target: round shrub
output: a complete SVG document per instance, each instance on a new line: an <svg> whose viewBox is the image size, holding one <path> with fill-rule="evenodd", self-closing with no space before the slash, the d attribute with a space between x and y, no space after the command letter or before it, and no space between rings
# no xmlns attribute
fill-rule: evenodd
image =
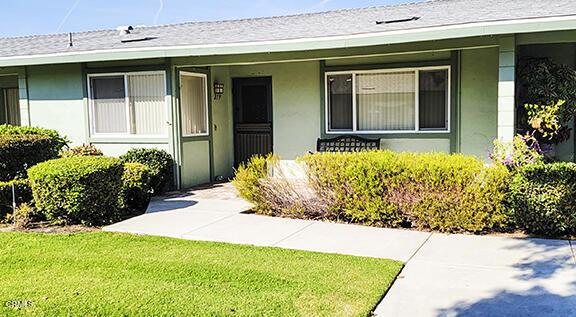
<svg viewBox="0 0 576 317"><path fill-rule="evenodd" d="M146 165L150 169L151 183L152 188L155 195L161 194L167 191L171 187L173 180L173 160L170 154L163 150L157 149L136 148L130 150L119 158L124 162L139 163Z"/></svg>
<svg viewBox="0 0 576 317"><path fill-rule="evenodd" d="M36 208L45 215L47 219L54 222L67 224L100 225L111 223L119 219L121 204L119 194L122 190L123 165L119 159L95 156L85 156L56 159L41 163L29 169L28 173Z"/></svg>
<svg viewBox="0 0 576 317"><path fill-rule="evenodd" d="M57 155L60 150L68 144L67 138L62 136L55 130L47 129L38 127L24 126L16 126L4 124L5 125L0 125L0 135L41 135L46 136L53 140L54 148L54 154Z"/></svg>
<svg viewBox="0 0 576 317"><path fill-rule="evenodd" d="M525 166L519 170L513 178L510 187L510 202L515 223L522 229L529 233L551 236L559 236L576 234L576 163L552 163L550 164L538 164Z"/></svg>
<svg viewBox="0 0 576 317"><path fill-rule="evenodd" d="M152 189L151 190L150 169L146 166L139 163L125 163L122 179L123 188L122 189L122 199L124 211L125 211L127 216L131 216L145 212L150 202Z"/></svg>
<svg viewBox="0 0 576 317"><path fill-rule="evenodd" d="M84 145L77 146L61 152L61 157L85 156L103 156L103 152L94 146L89 144L82 144Z"/></svg>
<svg viewBox="0 0 576 317"><path fill-rule="evenodd" d="M0 125L0 181L7 181L18 177L22 178L26 176L26 170L30 167L41 162L58 157L59 152L66 144L66 140L60 136L53 130L31 127L23 127L7 125Z"/></svg>

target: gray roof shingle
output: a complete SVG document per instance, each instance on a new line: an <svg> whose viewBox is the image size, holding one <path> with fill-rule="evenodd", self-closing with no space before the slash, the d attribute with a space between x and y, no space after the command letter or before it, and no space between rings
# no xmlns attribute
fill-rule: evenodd
<svg viewBox="0 0 576 317"><path fill-rule="evenodd" d="M0 38L0 57L39 55L100 50L110 50L132 48L227 44L287 40L352 35L472 23L548 17L576 15L576 0L437 0L399 5L353 9L285 16L236 20L185 23L148 27L138 27L129 35L120 35L117 30L105 30L73 33L73 47L69 47L69 34L42 35L11 38ZM412 17L421 17L415 21L377 25L375 21L403 19ZM145 38L153 38L145 41L121 42L125 40Z"/></svg>

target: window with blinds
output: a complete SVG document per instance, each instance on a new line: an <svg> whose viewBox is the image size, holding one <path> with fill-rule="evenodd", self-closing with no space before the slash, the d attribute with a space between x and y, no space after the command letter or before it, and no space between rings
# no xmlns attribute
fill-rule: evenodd
<svg viewBox="0 0 576 317"><path fill-rule="evenodd" d="M346 72L328 73L326 78L327 120L328 132L349 132L366 133L448 131L449 99L449 67L436 67L432 68L389 70L357 71Z"/></svg>
<svg viewBox="0 0 576 317"><path fill-rule="evenodd" d="M208 135L208 113L207 90L207 76L203 74L187 73L182 73L180 77L180 98L181 110L182 132L183 136L191 136Z"/></svg>
<svg viewBox="0 0 576 317"><path fill-rule="evenodd" d="M167 107L165 99L166 95L165 77L164 72L149 72L145 73L131 73L115 75L94 75L89 77L91 108L91 118L92 134L155 136L163 136L167 135L166 112Z"/></svg>

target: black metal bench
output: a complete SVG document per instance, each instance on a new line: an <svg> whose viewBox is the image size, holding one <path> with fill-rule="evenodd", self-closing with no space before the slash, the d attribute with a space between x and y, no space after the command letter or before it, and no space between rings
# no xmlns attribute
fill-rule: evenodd
<svg viewBox="0 0 576 317"><path fill-rule="evenodd" d="M317 139L317 152L355 152L373 150L378 150L380 147L380 139L369 139L356 136L341 136L330 139Z"/></svg>

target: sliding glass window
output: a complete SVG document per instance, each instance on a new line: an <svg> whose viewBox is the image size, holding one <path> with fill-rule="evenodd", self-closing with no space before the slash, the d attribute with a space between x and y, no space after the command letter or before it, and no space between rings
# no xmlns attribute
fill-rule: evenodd
<svg viewBox="0 0 576 317"><path fill-rule="evenodd" d="M122 136L166 136L168 132L165 76L164 72L148 72L144 73L135 73L100 75L89 75L90 105L91 103L90 120L93 135Z"/></svg>
<svg viewBox="0 0 576 317"><path fill-rule="evenodd" d="M432 68L389 70L354 71L347 72L327 73L326 80L326 92L327 132L381 133L396 132L423 132L432 131L447 132L449 128L449 67L436 67Z"/></svg>

